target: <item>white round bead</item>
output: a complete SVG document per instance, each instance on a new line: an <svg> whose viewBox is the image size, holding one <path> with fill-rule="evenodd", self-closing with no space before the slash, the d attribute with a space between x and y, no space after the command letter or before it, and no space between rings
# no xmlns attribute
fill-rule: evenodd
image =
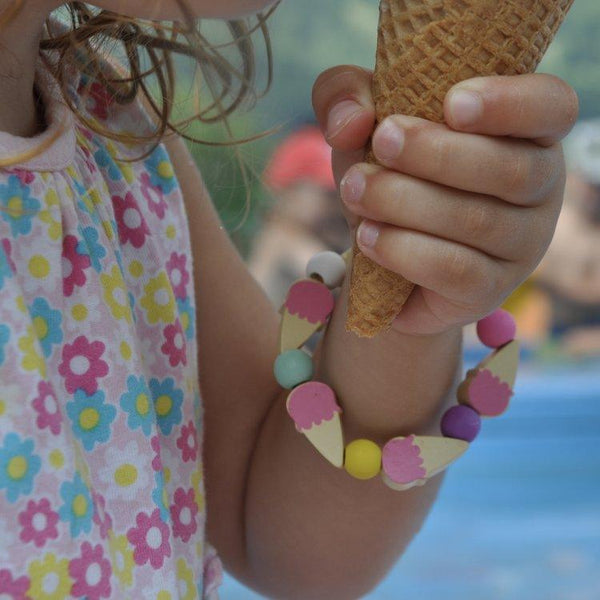
<svg viewBox="0 0 600 600"><path fill-rule="evenodd" d="M343 282L346 270L346 264L343 258L338 254L332 251L324 251L314 255L308 262L306 272L307 277L314 275L318 275L329 289L333 289L340 286Z"/></svg>

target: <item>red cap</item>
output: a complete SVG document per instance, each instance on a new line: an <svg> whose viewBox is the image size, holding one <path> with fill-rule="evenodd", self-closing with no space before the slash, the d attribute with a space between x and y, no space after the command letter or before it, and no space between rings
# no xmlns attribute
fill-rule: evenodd
<svg viewBox="0 0 600 600"><path fill-rule="evenodd" d="M264 183L276 192L301 181L309 182L329 190L335 190L336 187L331 165L331 149L317 127L310 126L293 133L277 147L266 167L263 177Z"/></svg>

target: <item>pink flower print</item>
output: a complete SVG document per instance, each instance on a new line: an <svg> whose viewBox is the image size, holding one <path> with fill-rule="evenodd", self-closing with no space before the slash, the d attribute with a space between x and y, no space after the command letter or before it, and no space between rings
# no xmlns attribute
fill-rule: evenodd
<svg viewBox="0 0 600 600"><path fill-rule="evenodd" d="M190 279L190 275L186 267L187 256L184 254L178 254L174 251L166 264L166 268L173 290L175 297L179 299L184 299L187 297L186 290L186 286Z"/></svg>
<svg viewBox="0 0 600 600"><path fill-rule="evenodd" d="M38 503L33 500L28 501L26 509L18 514L18 520L22 527L19 538L26 543L32 541L36 547L40 548L45 544L48 539L56 539L58 536L58 531L56 525L59 519L59 514L51 509L49 500L43 497Z"/></svg>
<svg viewBox="0 0 600 600"><path fill-rule="evenodd" d="M160 452L160 442L159 437L156 435L151 438L151 448L155 451L155 455L152 461L151 465L154 471L158 472L162 470L162 462Z"/></svg>
<svg viewBox="0 0 600 600"><path fill-rule="evenodd" d="M136 517L136 526L129 529L126 534L129 541L134 547L134 559L137 565L145 565L148 561L155 570L162 567L165 557L171 556L171 548L169 542L169 529L167 524L160 519L160 509L156 508L150 516L143 512L138 513Z"/></svg>
<svg viewBox="0 0 600 600"><path fill-rule="evenodd" d="M80 254L76 251L79 241L74 235L66 235L63 241L62 263L63 279L63 293L67 296L71 296L75 286L83 286L86 281L86 276L83 269L90 267L91 263L90 257L85 254Z"/></svg>
<svg viewBox="0 0 600 600"><path fill-rule="evenodd" d="M110 580L112 572L110 561L104 555L103 547L99 544L93 547L89 542L83 542L81 546L81 557L72 559L69 564L69 573L73 580L73 584L71 590L72 595L78 597L84 597L88 600L97 600L109 597L111 592Z"/></svg>
<svg viewBox="0 0 600 600"><path fill-rule="evenodd" d="M6 594L13 600L28 600L31 598L26 593L30 586L30 581L28 576L22 576L14 579L8 569L0 569L0 594Z"/></svg>
<svg viewBox="0 0 600 600"><path fill-rule="evenodd" d="M93 133L86 127L85 127L80 124L76 124L76 127L79 133L81 133L87 140L92 141L94 137Z"/></svg>
<svg viewBox="0 0 600 600"><path fill-rule="evenodd" d="M112 528L112 518L109 513L106 512L106 502L104 496L93 491L92 492L92 498L94 506L93 522L99 527L100 536L104 539L106 539L108 535L108 531Z"/></svg>
<svg viewBox="0 0 600 600"><path fill-rule="evenodd" d="M173 532L175 537L181 538L183 542L187 542L197 529L196 516L198 512L198 506L195 499L193 488L190 488L186 493L183 488L179 488L175 491L174 500L174 504L171 505L170 510L173 523Z"/></svg>
<svg viewBox="0 0 600 600"><path fill-rule="evenodd" d="M5 254L10 268L12 273L16 273L16 266L12 258L11 253L12 249L10 240L4 237L1 241L3 248Z"/></svg>
<svg viewBox="0 0 600 600"><path fill-rule="evenodd" d="M98 378L106 376L108 372L108 364L100 358L105 349L104 343L100 341L89 342L86 336L78 336L72 344L67 344L63 347L62 360L58 368L59 372L65 379L65 389L72 394L79 388L83 389L89 397L98 390Z"/></svg>
<svg viewBox="0 0 600 600"><path fill-rule="evenodd" d="M221 584L223 577L223 568L222 563L214 548L210 547L209 546L207 555L204 559L203 574L204 597L209 598L216 591Z"/></svg>
<svg viewBox="0 0 600 600"><path fill-rule="evenodd" d="M175 323L167 325L164 329L164 336L166 341L161 347L162 353L168 356L170 365L174 367L180 363L184 365L187 365L186 341L179 318Z"/></svg>
<svg viewBox="0 0 600 600"><path fill-rule="evenodd" d="M165 201L162 189L153 185L147 172L143 172L140 178L141 182L141 190L143 195L147 202L149 210L162 220L164 217L167 204Z"/></svg>
<svg viewBox="0 0 600 600"><path fill-rule="evenodd" d="M15 169L10 172L15 174L18 178L21 181L22 185L28 185L34 181L35 177L34 173L31 171L23 169Z"/></svg>
<svg viewBox="0 0 600 600"><path fill-rule="evenodd" d="M84 161L90 173L94 173L97 169L93 156L89 149L83 145L78 145L79 149L80 149L84 156Z"/></svg>
<svg viewBox="0 0 600 600"><path fill-rule="evenodd" d="M138 207L132 192L127 192L124 198L116 195L112 197L116 220L118 225L119 239L122 245L129 242L136 248L140 248L144 244L145 238L150 232L148 227Z"/></svg>
<svg viewBox="0 0 600 600"><path fill-rule="evenodd" d="M106 87L95 81L91 86L87 86L86 94L90 100L88 103L88 108L93 115L102 120L106 120L108 117L108 111L114 100Z"/></svg>
<svg viewBox="0 0 600 600"><path fill-rule="evenodd" d="M198 451L198 446L197 431L192 420L191 419L187 425L183 425L181 429L181 434L176 443L178 448L180 448L182 452L182 457L184 462L192 461L196 460Z"/></svg>
<svg viewBox="0 0 600 600"><path fill-rule="evenodd" d="M38 414L36 421L37 426L41 429L49 428L53 435L59 435L61 428L62 416L59 410L58 403L54 395L51 384L45 380L38 383L38 396L33 399L32 404L33 408Z"/></svg>

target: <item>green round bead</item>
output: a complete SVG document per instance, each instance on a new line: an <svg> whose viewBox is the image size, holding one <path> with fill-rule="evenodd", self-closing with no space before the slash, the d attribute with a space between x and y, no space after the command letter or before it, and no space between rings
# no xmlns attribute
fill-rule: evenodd
<svg viewBox="0 0 600 600"><path fill-rule="evenodd" d="M293 350L289 350L279 355L275 361L274 366L274 374L277 381L283 388L291 389L300 384L310 380L313 375L313 364L311 356L298 348Z"/></svg>

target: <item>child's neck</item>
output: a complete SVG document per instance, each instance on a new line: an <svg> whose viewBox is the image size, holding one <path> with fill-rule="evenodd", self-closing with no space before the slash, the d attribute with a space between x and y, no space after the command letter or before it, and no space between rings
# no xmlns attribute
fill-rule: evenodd
<svg viewBox="0 0 600 600"><path fill-rule="evenodd" d="M0 131L23 137L29 137L39 132L44 126L37 106L34 91L35 70L39 49L39 43L45 16L34 10L24 9L15 17L2 25L0 32Z"/></svg>

